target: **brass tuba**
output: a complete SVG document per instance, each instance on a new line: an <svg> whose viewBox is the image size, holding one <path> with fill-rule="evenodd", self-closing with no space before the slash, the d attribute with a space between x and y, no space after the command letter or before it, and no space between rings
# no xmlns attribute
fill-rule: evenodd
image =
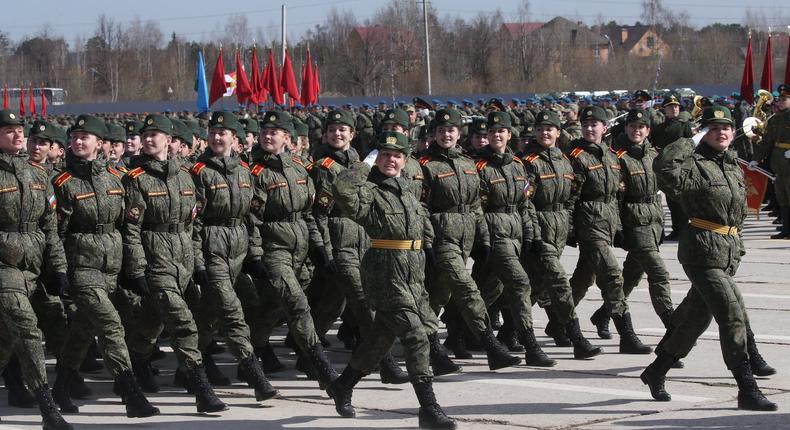
<svg viewBox="0 0 790 430"><path fill-rule="evenodd" d="M758 99L753 109L752 116L744 119L743 124L743 129L744 133L748 138L752 138L757 135L762 136L768 119L768 117L763 110L764 105L773 101L774 97L770 92L762 89L758 91Z"/></svg>
<svg viewBox="0 0 790 430"><path fill-rule="evenodd" d="M696 95L695 97L694 95L693 102L694 106L691 112L692 118L696 119L700 118L701 115L704 108L703 103L704 97L700 95Z"/></svg>

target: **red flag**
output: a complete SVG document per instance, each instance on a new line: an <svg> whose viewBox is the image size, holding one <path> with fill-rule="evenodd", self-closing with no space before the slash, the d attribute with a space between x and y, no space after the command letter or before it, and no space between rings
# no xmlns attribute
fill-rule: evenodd
<svg viewBox="0 0 790 430"><path fill-rule="evenodd" d="M44 117L48 116L47 115L47 104L45 94L43 87L42 83L42 88L40 92L41 102L40 100L41 108L41 115Z"/></svg>
<svg viewBox="0 0 790 430"><path fill-rule="evenodd" d="M770 92L773 91L772 80L772 50L771 37L769 34L766 47L766 53L762 73L760 88L766 90Z"/></svg>
<svg viewBox="0 0 790 430"><path fill-rule="evenodd" d="M29 100L30 116L33 117L36 115L36 109L34 95L32 84L30 84L29 91Z"/></svg>
<svg viewBox="0 0 790 430"><path fill-rule="evenodd" d="M318 100L318 96L320 93L321 89L319 71L318 64L316 61L313 74L314 76L315 97L315 101L317 104Z"/></svg>
<svg viewBox="0 0 790 430"><path fill-rule="evenodd" d="M766 191L768 183L768 177L758 171L750 170L747 165L739 162L741 169L742 169L746 186L746 193L747 207L756 213L759 213Z"/></svg>
<svg viewBox="0 0 790 430"><path fill-rule="evenodd" d="M270 48L269 63L268 61L267 69L264 76L266 77L265 87L271 96L275 104L282 105L283 103L283 92L280 87L280 83L277 76L277 71L272 50Z"/></svg>
<svg viewBox="0 0 790 430"><path fill-rule="evenodd" d="M257 51L257 47L253 45L252 62L252 69L251 86L252 94L251 101L256 105L262 101L261 92L261 76L258 64Z"/></svg>
<svg viewBox="0 0 790 430"><path fill-rule="evenodd" d="M225 79L224 64L222 56L222 48L220 48L214 71L212 77L209 95L209 107L218 100L222 98L227 89Z"/></svg>
<svg viewBox="0 0 790 430"><path fill-rule="evenodd" d="M260 85L258 89L259 99L258 103L266 103L268 96L268 89L267 87L269 79L269 69L268 64L265 64L261 74Z"/></svg>
<svg viewBox="0 0 790 430"><path fill-rule="evenodd" d="M26 113L25 108L25 91L24 87L20 84L20 88L21 94L20 92L19 107L19 113L21 117L24 117Z"/></svg>
<svg viewBox="0 0 790 430"><path fill-rule="evenodd" d="M10 102L9 97L7 84L4 84L3 104L3 109L8 110L10 107Z"/></svg>
<svg viewBox="0 0 790 430"><path fill-rule="evenodd" d="M281 87L283 91L288 94L293 102L300 103L300 96L295 77L290 56L286 48L285 55L285 59L283 65L283 71L281 75Z"/></svg>
<svg viewBox="0 0 790 430"><path fill-rule="evenodd" d="M303 69L301 89L301 102L306 105L311 105L315 103L315 83L313 75L312 62L310 51L308 49L306 62Z"/></svg>
<svg viewBox="0 0 790 430"><path fill-rule="evenodd" d="M740 91L742 99L746 101L750 104L754 104L754 80L752 62L752 44L751 37L749 37L745 62Z"/></svg>
<svg viewBox="0 0 790 430"><path fill-rule="evenodd" d="M253 101L254 94L242 65L240 53L237 49L236 56L236 94L239 104L245 104Z"/></svg>
<svg viewBox="0 0 790 430"><path fill-rule="evenodd" d="M786 63L785 76L784 83L790 83L790 37L788 37L788 50L786 58Z"/></svg>

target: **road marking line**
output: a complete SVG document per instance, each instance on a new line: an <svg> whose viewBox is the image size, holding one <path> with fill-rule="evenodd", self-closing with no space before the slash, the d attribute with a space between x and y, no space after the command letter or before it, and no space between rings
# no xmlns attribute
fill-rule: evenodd
<svg viewBox="0 0 790 430"><path fill-rule="evenodd" d="M755 334L756 340L766 340L764 341L773 340L790 341L790 336L774 335L761 335ZM666 329L664 328L641 328L637 330L637 332L658 333L665 333ZM700 336L703 337L717 339L718 341L719 337L718 332L714 331L706 331Z"/></svg>
<svg viewBox="0 0 790 430"><path fill-rule="evenodd" d="M518 386L561 391L585 393L610 395L612 396L652 400L649 392L604 388L576 385L561 384L523 380L501 379L476 379L465 381L468 382L501 385ZM680 401L696 403L715 400L711 398L673 394L671 399Z"/></svg>
<svg viewBox="0 0 790 430"><path fill-rule="evenodd" d="M742 293L741 295L744 297L774 299L779 299L790 300L790 295L761 294L757 293ZM678 290L672 291L672 295L679 295L686 296L689 290L685 289L683 290ZM633 290L633 292L648 293L650 291L646 288L638 288Z"/></svg>

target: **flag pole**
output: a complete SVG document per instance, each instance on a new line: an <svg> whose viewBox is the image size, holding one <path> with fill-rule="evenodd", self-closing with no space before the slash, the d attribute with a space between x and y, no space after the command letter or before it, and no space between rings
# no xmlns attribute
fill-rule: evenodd
<svg viewBox="0 0 790 430"><path fill-rule="evenodd" d="M282 3L281 8L281 30L282 52L282 61L283 67L285 63L286 47L286 5ZM283 100L285 106L289 106L289 98L284 98ZM286 92L285 97L289 97Z"/></svg>

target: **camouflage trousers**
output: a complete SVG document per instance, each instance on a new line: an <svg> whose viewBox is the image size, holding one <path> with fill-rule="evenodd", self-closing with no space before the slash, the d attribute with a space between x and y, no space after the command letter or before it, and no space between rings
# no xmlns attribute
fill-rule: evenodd
<svg viewBox="0 0 790 430"><path fill-rule="evenodd" d="M580 255L575 269L570 281L574 302L577 306L586 294L590 286L596 282L600 289L606 309L610 315L622 315L629 310L623 292L623 278L619 264L610 246L606 241L580 241L578 245Z"/></svg>
<svg viewBox="0 0 790 430"><path fill-rule="evenodd" d="M549 298L549 303L554 314L563 325L576 318L575 307L572 290L565 271L559 260L563 249L557 249L552 245L544 242L537 246L541 249L536 252L532 251L524 254L523 263L527 270L532 286L532 302L539 302L543 308L547 305L544 300L545 296Z"/></svg>
<svg viewBox="0 0 790 430"><path fill-rule="evenodd" d="M491 254L486 264L488 271L488 278L485 282L485 290L486 304L490 306L500 298L510 312L516 331L521 332L532 329L531 291L530 279L520 261L519 253L520 247L514 245L513 240L496 240L492 243Z"/></svg>
<svg viewBox="0 0 790 430"><path fill-rule="evenodd" d="M64 300L57 296L53 296L46 293L43 285L39 285L31 297L30 301L38 319L38 326L44 337L47 352L57 357L61 350L69 322L69 318L67 312L73 318L75 315L76 308L70 299Z"/></svg>
<svg viewBox="0 0 790 430"><path fill-rule="evenodd" d="M673 309L669 274L662 258L657 250L630 250L627 255L623 265L623 294L627 300L634 288L638 285L642 277L646 272L648 280L648 289L652 304L657 315L661 315Z"/></svg>
<svg viewBox="0 0 790 430"><path fill-rule="evenodd" d="M4 368L12 356L16 354L20 363L24 382L31 390L35 390L47 384L47 378L45 366L45 357L42 341L41 331L37 327L38 321L30 301L30 296L37 288L36 283L29 272L25 273L15 268L5 267L0 267L0 278L2 282L0 289L0 369Z"/></svg>
<svg viewBox="0 0 790 430"><path fill-rule="evenodd" d="M222 330L229 349L235 358L240 360L254 354L250 339L250 330L245 320L241 304L234 289L234 282L229 279L210 279L209 285L202 288L200 301L196 315L196 320L198 332L198 349L204 352L212 340L215 332L218 328Z"/></svg>
<svg viewBox="0 0 790 430"><path fill-rule="evenodd" d="M731 268L726 269L684 265L684 270L692 283L691 288L672 316L669 330L656 349L678 359L686 357L699 337L708 327L712 319L715 319L719 329L719 336L723 358L728 369L735 369L747 356L747 329L749 324L743 299L733 277L735 270Z"/></svg>

